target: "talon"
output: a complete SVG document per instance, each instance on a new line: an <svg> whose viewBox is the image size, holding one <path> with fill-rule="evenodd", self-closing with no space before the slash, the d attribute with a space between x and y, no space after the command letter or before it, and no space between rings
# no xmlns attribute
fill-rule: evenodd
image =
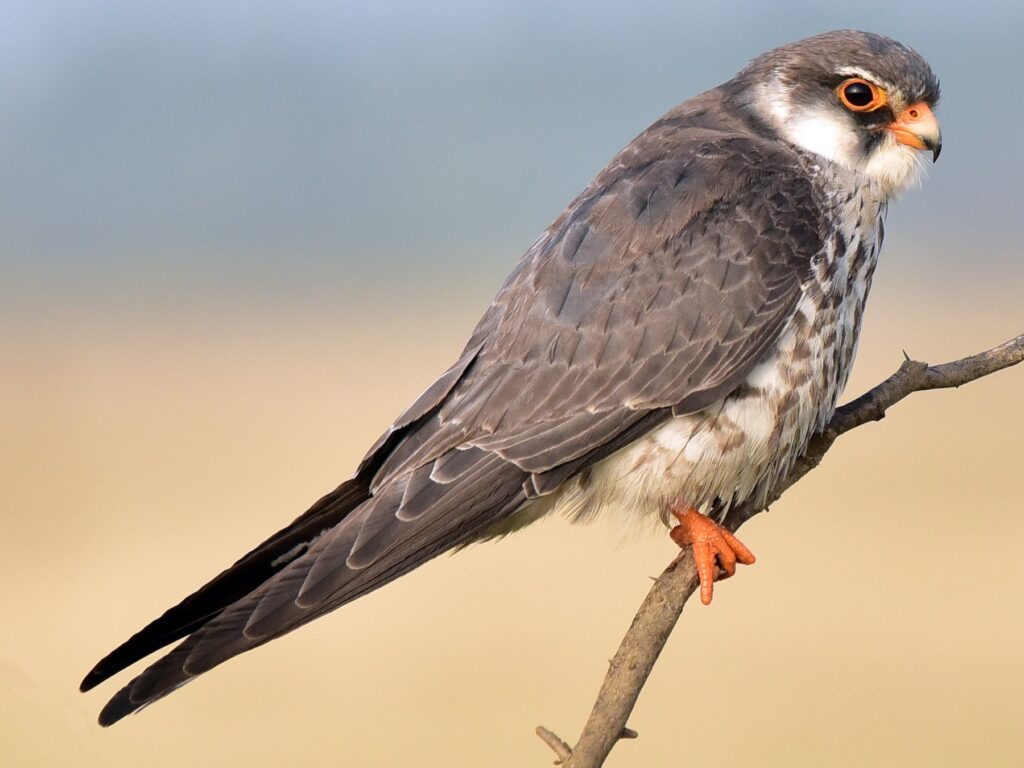
<svg viewBox="0 0 1024 768"><path fill-rule="evenodd" d="M722 567L723 575L719 578L727 578L735 574L737 562L747 565L755 563L755 556L732 533L690 507L672 510L672 515L679 521L679 525L671 529L670 536L680 547L691 546L700 582L700 594L702 603L707 606L712 601L716 561Z"/></svg>

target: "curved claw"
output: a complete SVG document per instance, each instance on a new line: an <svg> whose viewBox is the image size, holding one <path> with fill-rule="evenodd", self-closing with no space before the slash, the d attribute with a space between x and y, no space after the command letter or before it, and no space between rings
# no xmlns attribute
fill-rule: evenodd
<svg viewBox="0 0 1024 768"><path fill-rule="evenodd" d="M680 547L691 546L700 582L701 603L709 605L713 596L713 584L715 577L716 560L724 572L721 578L727 578L735 574L737 562L747 565L753 564L757 560L749 549L738 540L732 533L692 508L686 507L678 510L673 509L672 514L679 521L679 525L671 529L670 536Z"/></svg>

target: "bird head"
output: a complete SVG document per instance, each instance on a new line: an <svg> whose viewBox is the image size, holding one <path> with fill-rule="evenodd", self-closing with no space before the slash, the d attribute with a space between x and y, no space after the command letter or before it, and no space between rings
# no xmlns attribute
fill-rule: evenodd
<svg viewBox="0 0 1024 768"><path fill-rule="evenodd" d="M928 64L917 52L888 37L865 32L845 30L817 35L773 50L755 59L737 76L746 104L783 139L875 180L887 197L903 191L918 179L923 165L921 151L930 152L934 162L941 151L941 132L933 111L939 99L939 81Z"/></svg>

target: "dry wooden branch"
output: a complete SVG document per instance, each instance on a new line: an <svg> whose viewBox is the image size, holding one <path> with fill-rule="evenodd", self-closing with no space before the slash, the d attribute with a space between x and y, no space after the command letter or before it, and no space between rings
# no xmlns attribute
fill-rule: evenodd
<svg viewBox="0 0 1024 768"><path fill-rule="evenodd" d="M576 745L569 750L564 741L546 729L544 740L551 746L556 740L562 747L555 750L564 768L599 768L626 729L626 724L638 697L687 600L699 583L691 551L688 547L680 553L655 582L642 604L611 662L589 718ZM886 410L915 391L957 387L1024 361L1024 338L1023 334L1001 345L982 353L934 367L906 358L896 373L860 397L838 409L825 429L812 439L807 449L788 474L772 492L768 504L774 502L789 488L817 466L839 436L863 424L884 418ZM733 530L768 506L753 508L749 505L740 505L729 511L725 524Z"/></svg>
<svg viewBox="0 0 1024 768"><path fill-rule="evenodd" d="M562 764L570 758L572 754L572 750L570 746L559 737L551 731L543 726L537 726L535 731L539 738L547 744L556 754L558 758L555 762L556 766Z"/></svg>

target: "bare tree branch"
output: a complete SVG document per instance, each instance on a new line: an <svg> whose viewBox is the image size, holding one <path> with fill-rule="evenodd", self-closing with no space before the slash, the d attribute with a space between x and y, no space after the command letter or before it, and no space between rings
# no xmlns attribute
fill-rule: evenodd
<svg viewBox="0 0 1024 768"><path fill-rule="evenodd" d="M571 757L572 753L571 747L558 736L548 729L543 726L537 726L535 731L539 738L547 744L555 753L558 759L555 762L556 765L561 765Z"/></svg>
<svg viewBox="0 0 1024 768"><path fill-rule="evenodd" d="M611 662L589 718L575 747L569 750L565 742L546 729L544 739L551 746L555 740L563 749L555 749L564 768L599 768L626 729L626 724L638 697L687 600L699 584L691 549L685 548L655 582L642 604ZM824 430L812 439L807 449L788 474L772 492L766 505L756 508L751 505L740 505L730 510L724 524L733 530L775 501L789 488L817 466L839 436L863 424L884 418L887 409L914 392L960 386L1021 362L1024 358L1024 338L1024 334L983 353L933 367L908 357L893 375L860 397L838 409Z"/></svg>

